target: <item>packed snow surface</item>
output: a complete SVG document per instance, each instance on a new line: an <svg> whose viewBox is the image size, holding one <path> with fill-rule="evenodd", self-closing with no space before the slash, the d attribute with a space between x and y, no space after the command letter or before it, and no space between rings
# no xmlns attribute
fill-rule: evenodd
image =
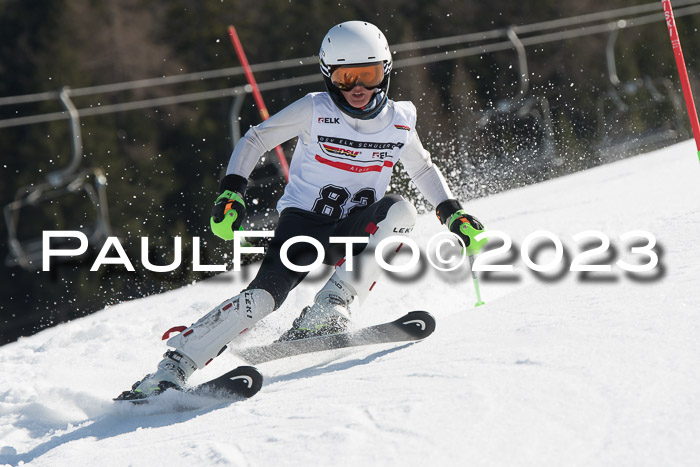
<svg viewBox="0 0 700 467"><path fill-rule="evenodd" d="M415 344L384 345L319 353L259 365L267 382L253 399L233 402L173 393L146 407L111 400L153 368L166 348L159 336L171 326L190 323L243 288L256 272L257 265L166 293L117 305L0 348L0 463L62 466L93 465L397 465L662 466L697 465L700 454L700 169L692 141L651 153L468 203L467 208L494 230L505 232L514 241L510 251L488 261L493 264L514 264L513 272L481 273L480 286L485 305L478 308L467 262L455 272L438 272L424 260L411 272L383 278L363 306L352 306L357 326L393 319L412 309L427 309L437 318L437 331L426 340ZM286 304L234 345L244 346L269 342L288 326L329 274L327 270L312 276L291 294ZM525 237L545 229L562 241L564 257L554 271L536 274L521 257ZM612 265L610 272L572 273L568 267L579 252L602 245L592 236L574 240L576 233L597 230L610 239L610 248L584 262ZM648 243L642 238L622 240L622 234L642 230L654 235L659 264L646 273L626 273L615 262L642 265L652 260L631 248ZM445 230L431 213L420 216L412 237L424 251L430 237ZM241 363L232 353L226 353L191 378L194 383L209 379ZM526 251L538 265L555 260L553 241L540 239ZM402 253L395 261L408 261L410 255Z"/></svg>

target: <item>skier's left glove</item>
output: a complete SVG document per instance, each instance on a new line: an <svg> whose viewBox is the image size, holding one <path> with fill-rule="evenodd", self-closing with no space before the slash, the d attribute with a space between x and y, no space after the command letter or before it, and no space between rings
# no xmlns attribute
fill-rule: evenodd
<svg viewBox="0 0 700 467"><path fill-rule="evenodd" d="M489 239L485 238L478 241L474 238L479 234L483 232L485 228L481 222L475 217L467 213L462 208L461 204L456 199L449 199L437 205L436 213L440 222L446 225L448 229L462 239L466 247L463 253L469 256L479 253L487 243Z"/></svg>
<svg viewBox="0 0 700 467"><path fill-rule="evenodd" d="M221 182L220 188L222 192L217 198L211 212L210 224L212 232L216 235L225 240L233 240L235 231L240 229L246 210L243 198L247 184L247 180L241 176L235 175L227 175Z"/></svg>

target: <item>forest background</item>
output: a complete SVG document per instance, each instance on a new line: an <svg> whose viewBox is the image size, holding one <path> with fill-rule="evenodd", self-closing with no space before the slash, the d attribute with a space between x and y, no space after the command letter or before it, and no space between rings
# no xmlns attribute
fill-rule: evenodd
<svg viewBox="0 0 700 467"><path fill-rule="evenodd" d="M527 46L529 86L524 94L518 71L518 57L513 49L398 68L393 72L390 95L395 100L413 100L418 110L418 133L462 201L599 165L690 137L686 114L679 110L680 87L665 22L660 18L643 26L620 29L613 49L619 84L611 78L605 55L610 32ZM636 0L525 1L408 1L178 0L151 2L143 0L0 0L0 98L139 80L234 67L240 65L228 38L227 25L235 26L252 65L315 56L327 29L343 20L364 19L383 29L391 45L500 29L506 41L506 28L649 3ZM0 344L125 300L175 288L212 275L191 271L191 237L202 237L203 262L220 264L231 248L208 233L209 213L234 142L229 118L233 98L226 97L81 118L81 168L96 167L104 172L111 233L121 238L131 260L138 265L140 237L149 236L152 263L169 265L173 256L173 236L183 237L183 266L168 274L149 273L140 264L132 274L117 265L89 272L98 244L79 261L55 263L50 272L17 266L9 249L7 223L0 228ZM45 181L47 175L68 165L71 157L70 123L64 120L0 128L0 202L4 206ZM94 204L84 195L38 203L23 210L17 234L24 239L40 236L42 230L82 229L95 221ZM229 88L246 83L240 75L72 98L79 109L130 101ZM258 170L259 190L247 199L258 228L275 226L274 201L284 187L270 153ZM697 89L700 14L679 17L677 22L693 87ZM309 92L324 91L321 81L263 93L271 115ZM0 120L63 110L57 98L32 103L0 106ZM319 73L314 63L305 66L255 73L260 84ZM391 189L410 197L423 210L431 208L398 169ZM261 120L252 98L247 96L239 117L242 131ZM428 50L406 50L395 54L395 60L455 49L438 47ZM486 222L498 213L476 213ZM294 141L283 146L289 160Z"/></svg>

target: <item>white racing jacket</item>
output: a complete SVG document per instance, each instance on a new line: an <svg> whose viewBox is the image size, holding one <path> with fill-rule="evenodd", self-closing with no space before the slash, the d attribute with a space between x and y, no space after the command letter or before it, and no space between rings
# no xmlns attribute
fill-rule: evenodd
<svg viewBox="0 0 700 467"><path fill-rule="evenodd" d="M299 137L290 165L289 181L277 206L279 212L288 207L295 207L336 218L344 218L355 208L371 204L383 196L389 185L393 168L400 158L412 181L434 207L453 196L438 168L432 164L429 153L423 148L415 130L416 110L413 104L407 101L397 102L391 100L377 117L367 120L354 119L342 113L333 103L327 93L311 93L287 107L264 122L250 129L235 147L228 165L227 174L236 174L248 178L262 154L293 137Z"/></svg>

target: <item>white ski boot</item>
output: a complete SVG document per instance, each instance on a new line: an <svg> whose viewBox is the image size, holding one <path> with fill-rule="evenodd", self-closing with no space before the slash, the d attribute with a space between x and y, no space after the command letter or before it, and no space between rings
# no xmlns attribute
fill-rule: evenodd
<svg viewBox="0 0 700 467"><path fill-rule="evenodd" d="M176 350L166 352L163 360L157 365L157 370L132 386L132 390L123 392L116 400L131 400L144 399L161 393L169 388L182 389L190 375L196 370L204 367L225 349L228 343L274 310L274 299L267 291L259 289L244 290L238 295L222 303L189 327L175 328L182 331L166 342Z"/></svg>
<svg viewBox="0 0 700 467"><path fill-rule="evenodd" d="M349 306L354 299L355 291L349 286L338 279L335 273L320 292L316 294L313 304L304 308L300 316L294 320L292 327L281 336L277 341L285 341L294 340L317 336L340 333L346 330L350 321L350 313Z"/></svg>
<svg viewBox="0 0 700 467"><path fill-rule="evenodd" d="M164 355L163 360L158 364L156 372L148 375L133 385L131 391L126 391L116 399L121 400L143 399L160 394L166 390L171 388L181 390L189 377L196 369L194 362L185 356L175 351L167 351Z"/></svg>

